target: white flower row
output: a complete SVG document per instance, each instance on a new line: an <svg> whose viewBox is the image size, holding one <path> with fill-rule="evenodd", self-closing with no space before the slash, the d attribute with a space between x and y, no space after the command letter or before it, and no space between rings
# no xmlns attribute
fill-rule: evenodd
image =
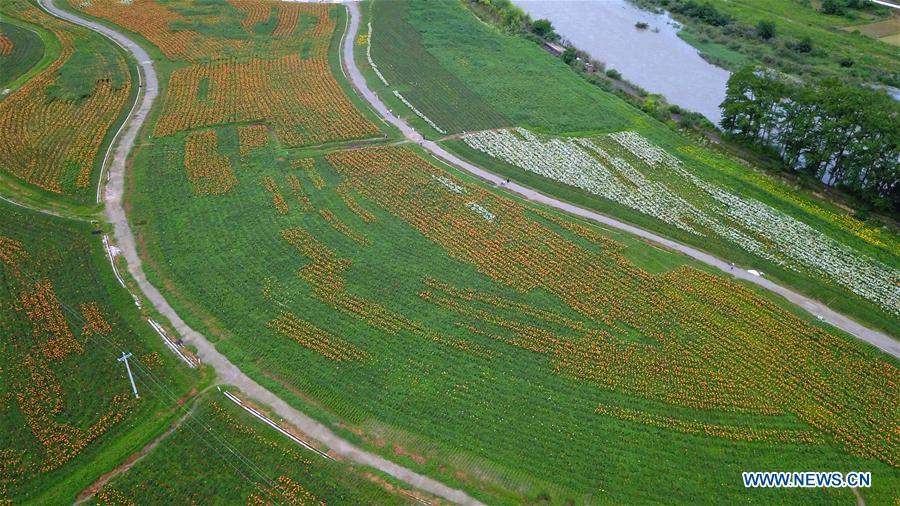
<svg viewBox="0 0 900 506"><path fill-rule="evenodd" d="M525 129L469 133L462 138L469 146L523 169L582 189L653 217L695 235L725 239L754 254L790 269L809 272L826 277L863 297L879 304L893 314L900 315L900 271L862 254L790 216L754 199L738 196L693 174L676 158L635 132L620 132L592 139L540 137Z"/></svg>
<svg viewBox="0 0 900 506"><path fill-rule="evenodd" d="M385 86L389 86L389 84L385 77L382 74L373 60L371 54L372 28L371 22L369 22L368 25L367 43L366 52L367 59L369 64L378 77L383 83Z"/></svg>
<svg viewBox="0 0 900 506"><path fill-rule="evenodd" d="M486 221L493 222L495 218L495 215L479 204L473 201L467 203L467 207L484 218Z"/></svg>
<svg viewBox="0 0 900 506"><path fill-rule="evenodd" d="M432 174L431 177L433 180L437 181L454 193L461 194L465 194L466 192L465 188L446 177L441 175L436 175Z"/></svg>
<svg viewBox="0 0 900 506"><path fill-rule="evenodd" d="M698 233L684 216L700 216L699 212L687 202L671 194L661 184L650 182L624 160L613 157L601 148L584 139L549 139L543 142L526 129L516 129L515 131L505 130L479 132L462 137L469 146L529 171L579 188L649 214L661 220L693 233Z"/></svg>
<svg viewBox="0 0 900 506"><path fill-rule="evenodd" d="M442 134L448 133L439 127L432 121L414 106L404 97L400 93L400 92L394 89L393 94L398 98L417 115L421 118L433 128Z"/></svg>

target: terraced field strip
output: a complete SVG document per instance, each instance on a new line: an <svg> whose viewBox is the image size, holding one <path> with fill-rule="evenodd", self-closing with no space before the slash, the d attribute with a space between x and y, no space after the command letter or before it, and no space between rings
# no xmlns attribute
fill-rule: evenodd
<svg viewBox="0 0 900 506"><path fill-rule="evenodd" d="M342 45L342 62L351 81L358 91L385 120L400 130L407 139L417 143L434 156L449 164L522 197L616 229L621 230L688 256L742 280L752 283L783 297L804 310L830 324L847 332L895 357L900 358L900 342L886 334L869 328L842 314L832 310L824 304L741 268L707 253L613 218L557 199L514 182L508 182L502 177L455 156L434 142L426 139L404 120L392 114L388 108L368 86L353 57L354 42L359 31L361 14L358 3L352 2L346 4L350 13L349 31Z"/></svg>
<svg viewBox="0 0 900 506"><path fill-rule="evenodd" d="M52 0L39 0L40 5L55 16L98 32L116 42L136 57L146 85L143 96L139 98L139 106L126 122L127 127L119 132L120 137L110 166L105 195L107 220L113 224L118 245L127 263L129 272L145 296L160 314L166 316L185 341L197 347L199 357L217 371L220 381L237 386L249 397L272 408L274 412L296 427L325 445L335 454L357 463L367 465L415 487L459 504L481 504L480 502L460 491L359 448L338 436L325 426L294 408L247 376L215 348L203 335L189 327L178 315L161 293L146 278L131 229L123 206L125 169L128 155L135 143L137 135L158 95L158 79L152 60L142 48L123 34L101 24L80 17L56 7Z"/></svg>

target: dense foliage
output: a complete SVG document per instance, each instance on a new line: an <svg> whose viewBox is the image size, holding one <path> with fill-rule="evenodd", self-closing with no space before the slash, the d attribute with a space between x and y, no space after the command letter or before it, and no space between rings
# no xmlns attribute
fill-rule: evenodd
<svg viewBox="0 0 900 506"><path fill-rule="evenodd" d="M824 80L813 87L754 67L748 67L734 74L729 81L726 99L723 105L723 128L737 137L775 148L787 166L826 182L848 190L870 205L887 210L900 210L900 130L896 129L900 116L900 104L883 92L844 84L835 80Z"/></svg>
<svg viewBox="0 0 900 506"><path fill-rule="evenodd" d="M704 22L714 26L724 26L734 21L731 17L719 11L715 6L708 2L699 3L693 0L686 1L672 4L671 9L672 12L696 18Z"/></svg>

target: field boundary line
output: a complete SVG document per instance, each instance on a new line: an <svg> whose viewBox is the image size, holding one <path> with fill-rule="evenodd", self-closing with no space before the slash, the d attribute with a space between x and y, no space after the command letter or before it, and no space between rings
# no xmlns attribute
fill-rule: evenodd
<svg viewBox="0 0 900 506"><path fill-rule="evenodd" d="M326 453L316 448L289 432L280 425L254 408L245 404L241 399L226 390L223 392L226 397L246 411L287 437L299 445L317 454L322 457L333 461L334 459Z"/></svg>
<svg viewBox="0 0 900 506"><path fill-rule="evenodd" d="M0 194L0 199L12 205L31 211L63 219L67 219L89 223L93 222L90 219L81 217L64 214L47 209L26 204Z"/></svg>
<svg viewBox="0 0 900 506"><path fill-rule="evenodd" d="M167 347L186 363L189 368L197 368L200 363L199 359L195 362L188 358L178 347L175 343L173 343L164 328L158 323L155 320L148 318L147 321L152 328L158 333Z"/></svg>

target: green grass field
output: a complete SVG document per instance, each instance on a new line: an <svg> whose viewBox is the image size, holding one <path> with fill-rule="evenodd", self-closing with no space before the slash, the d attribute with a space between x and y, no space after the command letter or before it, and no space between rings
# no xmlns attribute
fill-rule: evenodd
<svg viewBox="0 0 900 506"><path fill-rule="evenodd" d="M234 504L403 504L414 502L397 491L410 492L370 471L331 461L302 448L235 405L222 394L213 390L196 400L188 416L145 457L124 473L101 488L89 504L171 504L175 503ZM203 444L204 439L212 444Z"/></svg>
<svg viewBox="0 0 900 506"><path fill-rule="evenodd" d="M13 81L24 74L41 60L44 53L44 45L39 35L27 28L6 22L0 22L0 37L6 40L8 45L5 50L0 50L0 88L5 88L7 84Z"/></svg>
<svg viewBox="0 0 900 506"><path fill-rule="evenodd" d="M551 132L611 131L623 128L634 120L633 107L611 94L596 93L593 86L583 80L562 63L551 58L535 44L513 37L507 37L480 22L457 1L411 2L402 1L373 1L370 15L373 32L372 58L384 71L388 81L438 125L449 132L494 128L514 124ZM368 80L377 90L381 83ZM381 92L382 99L390 95Z"/></svg>
<svg viewBox="0 0 900 506"><path fill-rule="evenodd" d="M188 323L203 332L248 375L352 441L492 504L567 503L723 502L828 504L854 500L849 490L744 490L739 472L749 469L871 469L875 486L861 492L872 504L891 500L898 485L898 445L882 433L896 421L897 362L847 336L826 329L807 314L630 237L587 225L496 193L463 174L431 162L412 146L360 148L348 142L286 148L271 129L245 131L246 122L222 121L151 137L135 151L130 179L129 211L148 275ZM421 39L446 37L447 54L432 54L441 67L469 86L452 100L475 93L484 103L459 115L460 124L487 119L483 104L510 121L553 131L637 129L672 152L690 144L612 96L603 95L536 48L483 27L469 34L481 50L497 41L517 54L494 53L496 81L477 85L461 56L472 59L480 54L457 43L475 19L458 5L440 3L427 23L447 22ZM170 460L184 461L187 475L199 465L179 444L147 460L145 473L111 483L110 489L135 498L144 493L140 476L157 481ZM504 84L516 74L498 64L504 58L520 59L535 68L534 83ZM722 179L737 187L754 181L735 164L716 161ZM181 12L196 28L210 12L184 1ZM562 92L526 103L536 88L558 78ZM231 482L217 497L227 501L248 496L252 489ZM155 50L164 78L182 66ZM303 486L319 497L316 487L325 470ZM341 22L328 46L332 66ZM434 113L454 117L452 108L438 104ZM216 467L216 484L232 471ZM240 26L226 9L225 24ZM568 109L558 99L585 107ZM709 157L687 150L685 157Z"/></svg>
<svg viewBox="0 0 900 506"><path fill-rule="evenodd" d="M714 64L727 69L738 69L751 63L750 58L743 54L723 44L714 42L707 38L688 30L680 30L678 36L696 48L706 60Z"/></svg>
<svg viewBox="0 0 900 506"><path fill-rule="evenodd" d="M92 225L38 214L1 202L0 209L0 328L5 337L0 360L3 376L0 404L4 414L0 423L3 478L0 482L0 499L11 499L13 503L56 504L73 501L75 495L119 460L164 429L173 416L174 398L185 394L190 383L197 380L186 374L139 314L127 293L114 281L99 235L92 235ZM141 400L134 400L124 366L115 359L123 351L130 352Z"/></svg>
<svg viewBox="0 0 900 506"><path fill-rule="evenodd" d="M5 337L0 359L4 380L0 389L0 406L5 414L0 421L0 499L15 504L68 504L103 474L112 470L158 437L161 442L111 484L99 490L90 503L116 503L128 494L141 504L163 504L191 500L206 504L242 502L254 498L282 503L297 499L310 500L307 492L329 503L397 504L410 501L400 485L373 472L326 461L306 451L227 401L225 397L192 399L207 374L190 373L161 342L137 310L127 292L116 283L93 226L87 223L46 216L0 202L0 329ZM129 352L140 399L134 400L124 365L115 359L121 351Z"/></svg>

